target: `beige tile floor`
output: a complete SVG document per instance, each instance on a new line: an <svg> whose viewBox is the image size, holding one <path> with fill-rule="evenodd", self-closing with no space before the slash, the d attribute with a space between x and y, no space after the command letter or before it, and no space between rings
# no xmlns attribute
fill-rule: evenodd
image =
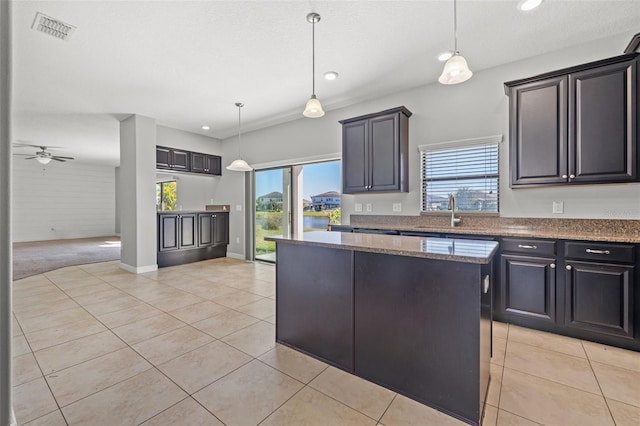
<svg viewBox="0 0 640 426"><path fill-rule="evenodd" d="M273 425L307 425L330 426L365 425L453 425L462 423L425 406L275 343L274 266L229 259L219 259L169 268L137 276L120 270L116 262L69 267L14 282L14 403L19 424L35 425ZM640 353L503 324L495 323L495 351L491 367L492 379L484 425L640 425Z"/></svg>

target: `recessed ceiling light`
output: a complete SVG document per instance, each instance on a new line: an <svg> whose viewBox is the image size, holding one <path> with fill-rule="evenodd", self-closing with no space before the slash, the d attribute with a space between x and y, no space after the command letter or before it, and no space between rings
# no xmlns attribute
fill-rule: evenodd
<svg viewBox="0 0 640 426"><path fill-rule="evenodd" d="M324 77L327 81L328 80L332 81L337 79L339 75L338 72L333 71L329 71L324 73Z"/></svg>
<svg viewBox="0 0 640 426"><path fill-rule="evenodd" d="M203 125L202 124L201 129L205 131L209 131L210 130L210 126L206 125Z"/></svg>
<svg viewBox="0 0 640 426"><path fill-rule="evenodd" d="M452 52L444 52L438 55L438 60L441 61L446 61L452 57Z"/></svg>
<svg viewBox="0 0 640 426"><path fill-rule="evenodd" d="M522 11L529 11L536 8L541 4L543 0L522 0L518 3L517 8Z"/></svg>

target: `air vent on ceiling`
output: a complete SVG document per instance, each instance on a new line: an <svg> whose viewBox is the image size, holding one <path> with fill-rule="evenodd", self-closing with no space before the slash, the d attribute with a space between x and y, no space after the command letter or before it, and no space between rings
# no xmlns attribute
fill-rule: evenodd
<svg viewBox="0 0 640 426"><path fill-rule="evenodd" d="M67 41L77 27L68 24L61 21L38 12L37 12L31 29L42 32L56 38Z"/></svg>

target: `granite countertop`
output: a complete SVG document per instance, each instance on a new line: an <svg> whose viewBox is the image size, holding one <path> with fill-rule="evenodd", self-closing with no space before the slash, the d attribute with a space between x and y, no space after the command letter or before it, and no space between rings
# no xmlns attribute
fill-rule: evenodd
<svg viewBox="0 0 640 426"><path fill-rule="evenodd" d="M498 243L491 241L483 241L463 239L421 237L341 232L314 231L291 237L277 236L265 237L265 240L295 244L324 247L384 254L426 258L471 263L485 264L490 262L498 247Z"/></svg>
<svg viewBox="0 0 640 426"><path fill-rule="evenodd" d="M344 225L354 228L366 228L388 230L428 232L473 235L480 235L510 237L559 239L610 242L640 243L640 220L577 219L508 218L494 217L474 217L455 214L463 218L462 223L455 227L448 226L450 215L433 217L355 215L351 215L351 225Z"/></svg>
<svg viewBox="0 0 640 426"><path fill-rule="evenodd" d="M219 210L166 210L162 211L157 211L158 214L193 214L210 213L214 213L218 212L219 213L223 212L222 210L218 211Z"/></svg>

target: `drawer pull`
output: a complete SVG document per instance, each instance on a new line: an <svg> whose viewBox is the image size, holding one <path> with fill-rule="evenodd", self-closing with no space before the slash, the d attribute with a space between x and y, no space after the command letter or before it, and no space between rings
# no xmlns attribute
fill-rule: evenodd
<svg viewBox="0 0 640 426"><path fill-rule="evenodd" d="M526 245L518 244L518 248L527 249L533 249L533 250L537 249L537 246L535 245Z"/></svg>
<svg viewBox="0 0 640 426"><path fill-rule="evenodd" d="M592 249L587 248L585 251L590 254L601 254L608 255L610 254L610 250L606 250Z"/></svg>

